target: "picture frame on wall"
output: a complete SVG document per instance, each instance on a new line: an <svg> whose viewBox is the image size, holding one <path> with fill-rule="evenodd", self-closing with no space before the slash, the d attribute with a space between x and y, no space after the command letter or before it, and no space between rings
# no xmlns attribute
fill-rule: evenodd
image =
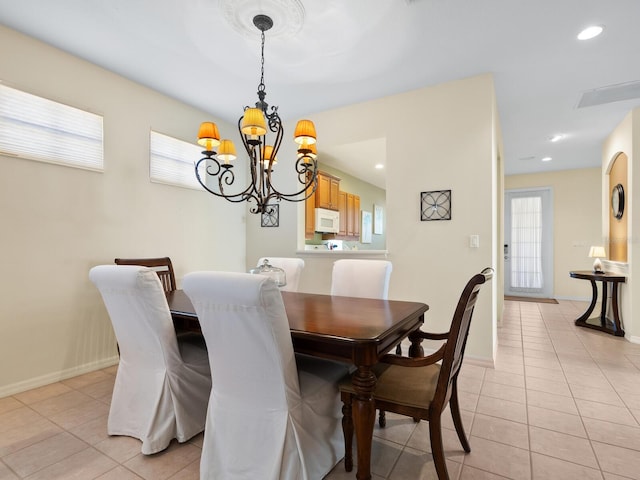
<svg viewBox="0 0 640 480"><path fill-rule="evenodd" d="M369 211L362 211L361 222L361 243L365 244L372 243L372 213Z"/></svg>
<svg viewBox="0 0 640 480"><path fill-rule="evenodd" d="M379 205L374 205L373 228L373 234L379 235L383 234L383 207Z"/></svg>

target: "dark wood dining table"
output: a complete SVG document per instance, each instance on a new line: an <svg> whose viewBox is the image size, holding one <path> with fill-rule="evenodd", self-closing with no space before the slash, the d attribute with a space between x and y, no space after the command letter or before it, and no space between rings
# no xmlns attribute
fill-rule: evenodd
<svg viewBox="0 0 640 480"><path fill-rule="evenodd" d="M372 439L375 420L375 406L372 396L377 379L370 368L383 356L408 336L412 342L409 352L411 356L423 356L423 351L419 339L410 335L423 324L428 305L415 302L357 298L283 291L282 296L289 322L294 352L351 363L357 367L351 380L357 393L353 406L353 418L357 443L358 467L356 478L360 480L371 479L370 467ZM168 301L174 322L182 328L197 330L199 325L195 310L186 294L180 290L168 293Z"/></svg>

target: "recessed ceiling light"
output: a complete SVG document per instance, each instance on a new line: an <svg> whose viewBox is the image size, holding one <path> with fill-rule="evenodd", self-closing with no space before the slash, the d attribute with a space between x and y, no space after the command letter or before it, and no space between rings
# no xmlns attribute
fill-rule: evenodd
<svg viewBox="0 0 640 480"><path fill-rule="evenodd" d="M556 134L551 137L550 136L550 141L554 143L559 141L561 140L566 136L563 134Z"/></svg>
<svg viewBox="0 0 640 480"><path fill-rule="evenodd" d="M579 33L577 37L580 40L586 40L591 39L601 34L603 30L603 26L595 25L594 26L590 26L586 28Z"/></svg>
<svg viewBox="0 0 640 480"><path fill-rule="evenodd" d="M546 156L548 157L543 157L541 160L541 161L546 162L551 161L552 159L552 157Z"/></svg>
<svg viewBox="0 0 640 480"><path fill-rule="evenodd" d="M383 169L384 167L384 165L382 164L376 164L375 167L377 169Z"/></svg>

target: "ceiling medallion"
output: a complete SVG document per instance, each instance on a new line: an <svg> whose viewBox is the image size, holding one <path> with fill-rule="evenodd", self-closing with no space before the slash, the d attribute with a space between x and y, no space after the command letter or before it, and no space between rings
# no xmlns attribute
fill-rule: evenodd
<svg viewBox="0 0 640 480"><path fill-rule="evenodd" d="M253 38L260 34L253 22L253 18L258 15L267 13L273 21L273 26L269 32L270 38L282 37L284 38L294 36L301 30L304 23L305 11L300 0L219 0L219 5L223 16L233 29L245 37Z"/></svg>

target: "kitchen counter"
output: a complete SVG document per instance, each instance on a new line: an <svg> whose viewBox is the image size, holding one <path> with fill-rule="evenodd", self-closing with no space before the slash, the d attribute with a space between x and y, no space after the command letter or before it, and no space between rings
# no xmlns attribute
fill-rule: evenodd
<svg viewBox="0 0 640 480"><path fill-rule="evenodd" d="M326 247L318 245L319 249L305 250L297 250L296 255L300 257L308 256L311 257L363 257L386 258L388 254L388 250L367 250L363 249L357 250L328 250Z"/></svg>

